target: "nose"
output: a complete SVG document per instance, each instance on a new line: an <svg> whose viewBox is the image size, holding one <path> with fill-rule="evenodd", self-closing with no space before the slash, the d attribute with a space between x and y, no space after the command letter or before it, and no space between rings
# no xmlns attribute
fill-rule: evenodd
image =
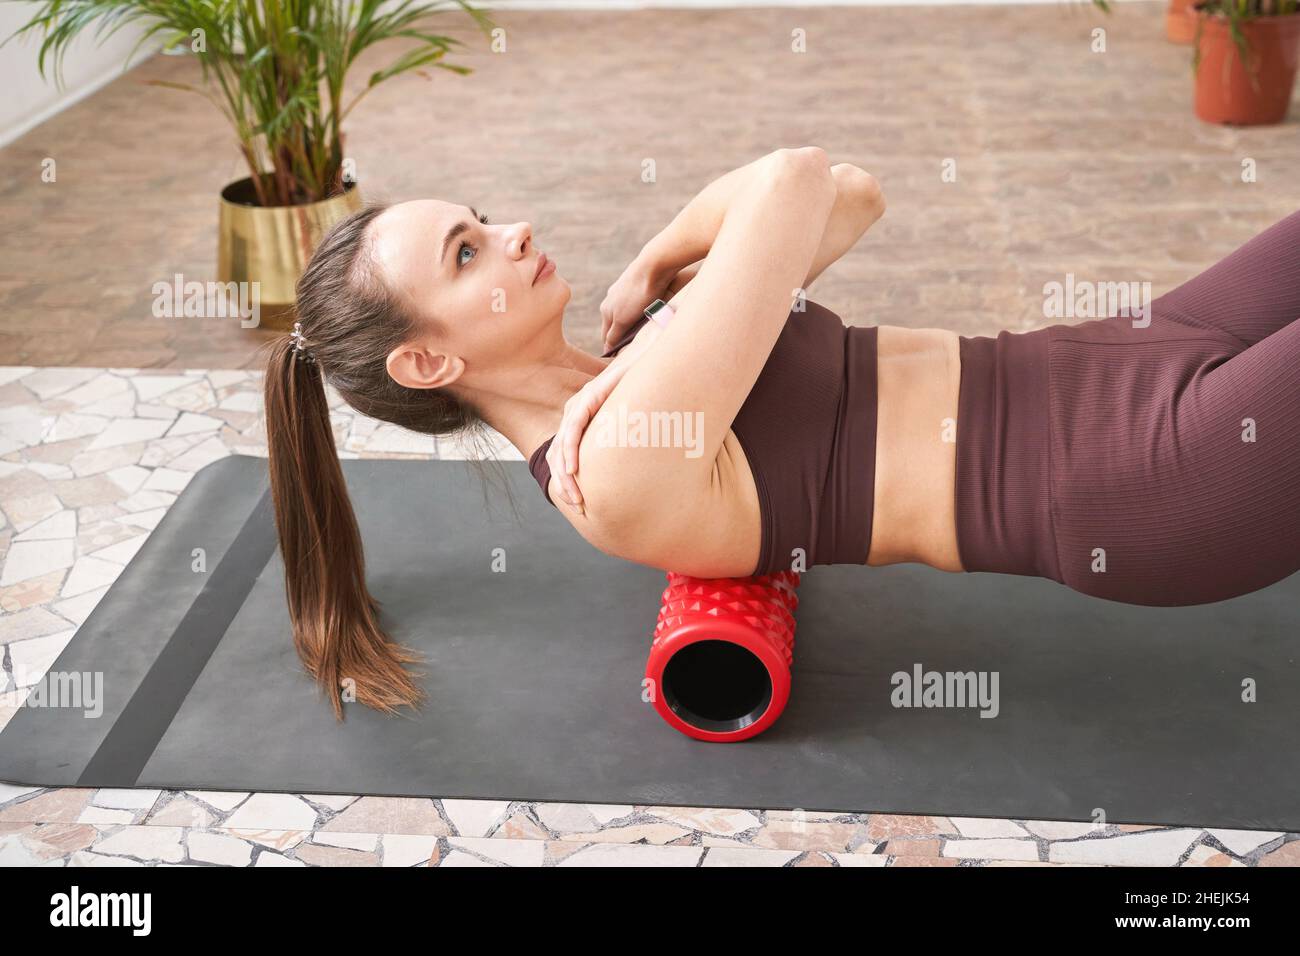
<svg viewBox="0 0 1300 956"><path fill-rule="evenodd" d="M511 242L514 253L519 259L528 255L532 229L530 222L524 221L516 224L511 238Z"/></svg>

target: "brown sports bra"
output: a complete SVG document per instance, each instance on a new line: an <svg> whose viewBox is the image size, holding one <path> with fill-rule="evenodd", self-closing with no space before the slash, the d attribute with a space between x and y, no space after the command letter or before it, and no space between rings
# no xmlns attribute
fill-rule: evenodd
<svg viewBox="0 0 1300 956"><path fill-rule="evenodd" d="M731 426L744 451L756 485L762 523L760 552L755 575L827 564L865 564L870 548L874 502L877 400L877 328L845 326L836 314L811 300L803 300L804 310L792 309L769 357ZM549 438L529 457L529 468L549 500L550 467L545 458L551 442ZM644 317L601 357L611 357L628 344L644 322Z"/></svg>

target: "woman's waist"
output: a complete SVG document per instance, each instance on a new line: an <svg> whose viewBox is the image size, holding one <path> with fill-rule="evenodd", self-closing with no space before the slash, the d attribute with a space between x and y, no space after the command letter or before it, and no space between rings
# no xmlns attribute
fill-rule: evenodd
<svg viewBox="0 0 1300 956"><path fill-rule="evenodd" d="M960 370L959 336L942 329L913 329L884 326L879 331L878 362L878 397L873 528L869 562L872 566L915 561L947 570L960 569L955 542L953 511L954 456Z"/></svg>

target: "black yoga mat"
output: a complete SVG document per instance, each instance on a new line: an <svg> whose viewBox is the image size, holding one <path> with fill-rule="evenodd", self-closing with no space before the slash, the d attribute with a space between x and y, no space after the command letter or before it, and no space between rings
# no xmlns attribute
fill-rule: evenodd
<svg viewBox="0 0 1300 956"><path fill-rule="evenodd" d="M1300 574L1251 596L1209 606L1169 609L1132 607L1083 597L1049 581L985 574L953 575L917 566L814 568L802 577L791 703L769 732L742 744L697 743L669 728L641 698L641 679L664 580L661 572L606 556L583 541L544 500L521 461L504 465L519 513L465 461L343 461L365 542L369 581L393 637L425 653L429 701L421 713L391 719L354 704L338 725L292 651L263 459L237 456L208 465L195 478L57 660L55 673L103 672L103 714L95 719L74 708L21 707L0 736L0 779L29 785L274 791L938 814L1091 821L1099 808L1110 822L1300 830ZM980 707L898 707L893 674L921 671L998 673L998 715L982 718ZM1243 702L1243 682L1254 682L1256 702ZM192 570L200 548L207 570Z"/></svg>

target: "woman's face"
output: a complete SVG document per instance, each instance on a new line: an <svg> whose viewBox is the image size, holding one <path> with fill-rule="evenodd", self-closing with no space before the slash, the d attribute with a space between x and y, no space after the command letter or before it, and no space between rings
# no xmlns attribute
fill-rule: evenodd
<svg viewBox="0 0 1300 956"><path fill-rule="evenodd" d="M558 328L572 289L550 263L538 274L541 255L534 245L530 223L486 224L470 207L436 200L419 200L393 205L371 224L371 255L388 287L406 299L420 317L436 317L446 331L438 336L427 322L415 341L389 357L389 373L402 384L424 387L449 384L468 367L489 367L519 357L532 341L542 342L545 330ZM429 355L397 354L408 350ZM404 375L417 381L403 381Z"/></svg>

